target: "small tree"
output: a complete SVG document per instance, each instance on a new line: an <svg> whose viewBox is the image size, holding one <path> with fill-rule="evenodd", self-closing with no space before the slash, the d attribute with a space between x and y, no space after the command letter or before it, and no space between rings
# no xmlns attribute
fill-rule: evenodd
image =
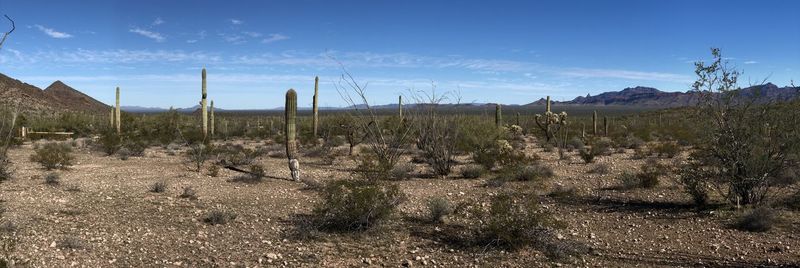
<svg viewBox="0 0 800 268"><path fill-rule="evenodd" d="M685 177L704 180L730 202L738 205L757 204L768 198L782 172L793 165L790 155L797 152L798 140L797 117L797 110L789 109L780 110L778 105L773 105L759 98L760 93L757 88L754 92L744 91L738 85L739 71L731 67L723 59L719 50L714 47L711 51L714 59L712 63L696 62L696 74L698 78L693 85L693 90L699 98L699 111L708 122L703 142L698 146L698 151L693 160L698 162L691 165L702 169L703 177ZM685 186L693 186L686 189L695 192L698 183L684 181Z"/></svg>

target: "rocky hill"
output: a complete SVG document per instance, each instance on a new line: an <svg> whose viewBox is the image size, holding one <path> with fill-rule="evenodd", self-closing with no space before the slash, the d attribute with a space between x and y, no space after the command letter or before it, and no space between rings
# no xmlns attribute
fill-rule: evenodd
<svg viewBox="0 0 800 268"><path fill-rule="evenodd" d="M56 81L45 90L10 77L0 73L0 107L18 107L20 111L27 113L48 114L58 113L64 111L98 113L108 111L110 107L78 91L59 81Z"/></svg>

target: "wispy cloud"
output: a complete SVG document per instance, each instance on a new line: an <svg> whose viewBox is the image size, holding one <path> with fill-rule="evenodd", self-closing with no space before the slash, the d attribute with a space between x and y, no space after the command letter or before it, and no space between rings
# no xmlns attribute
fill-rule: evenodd
<svg viewBox="0 0 800 268"><path fill-rule="evenodd" d="M262 35L261 33L255 32L246 31L242 32L242 33L249 36L253 38L261 37Z"/></svg>
<svg viewBox="0 0 800 268"><path fill-rule="evenodd" d="M744 64L756 64L759 62L752 60L748 60L750 61L745 61Z"/></svg>
<svg viewBox="0 0 800 268"><path fill-rule="evenodd" d="M138 27L134 27L129 30L129 32L138 34L143 36L154 40L157 42L164 42L166 38L161 34L160 33L147 30Z"/></svg>
<svg viewBox="0 0 800 268"><path fill-rule="evenodd" d="M35 27L47 35L53 38L62 39L74 37L72 35L65 32L61 32L54 30L55 29L45 27L37 24Z"/></svg>
<svg viewBox="0 0 800 268"><path fill-rule="evenodd" d="M235 25L239 25L244 24L244 21L237 19L231 19L229 20L231 24Z"/></svg>
<svg viewBox="0 0 800 268"><path fill-rule="evenodd" d="M692 77L685 75L668 73L635 71L625 70L601 69L569 68L571 69L566 69L556 72L562 75L583 78L616 78L632 80L662 81L667 82L690 82Z"/></svg>
<svg viewBox="0 0 800 268"><path fill-rule="evenodd" d="M151 25L154 26L160 25L165 23L165 21L159 17L157 18L153 21Z"/></svg>
<svg viewBox="0 0 800 268"><path fill-rule="evenodd" d="M269 34L268 37L262 40L262 43L270 43L285 40L290 39L290 37L285 35L279 34Z"/></svg>
<svg viewBox="0 0 800 268"><path fill-rule="evenodd" d="M206 38L207 34L208 33L204 30L203 30L199 32L198 31L197 38L193 39L190 39L185 42L189 43L195 43Z"/></svg>

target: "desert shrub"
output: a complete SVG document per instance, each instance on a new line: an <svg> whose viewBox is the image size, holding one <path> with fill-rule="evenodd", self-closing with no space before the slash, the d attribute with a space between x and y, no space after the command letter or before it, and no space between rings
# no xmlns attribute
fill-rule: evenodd
<svg viewBox="0 0 800 268"><path fill-rule="evenodd" d="M584 149L579 150L579 154L582 160L584 160L585 163L590 163L594 162L594 160L597 154L596 154L595 150L594 150L590 148L588 149L584 148Z"/></svg>
<svg viewBox="0 0 800 268"><path fill-rule="evenodd" d="M189 186L185 186L187 187L184 187L180 196L178 197L183 198L185 198L193 200L197 199L197 194L193 187Z"/></svg>
<svg viewBox="0 0 800 268"><path fill-rule="evenodd" d="M80 192L81 190L79 185L74 183L70 184L67 184L64 188L65 191L72 192Z"/></svg>
<svg viewBox="0 0 800 268"><path fill-rule="evenodd" d="M482 165L488 169L491 169L497 165L504 166L518 166L530 164L537 159L534 157L528 157L524 152L514 149L507 140L498 140L490 147L475 148L477 149L473 152L473 160L477 163Z"/></svg>
<svg viewBox="0 0 800 268"><path fill-rule="evenodd" d="M640 148L645 144L644 140L633 135L627 135L622 142L621 146L628 149L636 149Z"/></svg>
<svg viewBox="0 0 800 268"><path fill-rule="evenodd" d="M628 171L624 171L624 172L620 174L617 178L617 180L619 184L619 188L624 189L630 189L637 188L640 184L639 178L638 178L636 174Z"/></svg>
<svg viewBox="0 0 800 268"><path fill-rule="evenodd" d="M486 171L486 170L483 166L479 165L467 165L461 168L461 176L467 179L475 179L481 177Z"/></svg>
<svg viewBox="0 0 800 268"><path fill-rule="evenodd" d="M211 225L221 225L226 224L231 221L235 220L237 216L236 214L231 212L220 210L216 210L209 211L203 219L203 223L204 222Z"/></svg>
<svg viewBox="0 0 800 268"><path fill-rule="evenodd" d="M210 159L214 150L211 145L207 145L200 143L196 143L194 144L190 144L185 154L185 160L188 166L190 166L193 170L197 172L201 172L204 163Z"/></svg>
<svg viewBox="0 0 800 268"><path fill-rule="evenodd" d="M242 145L225 144L225 145L215 147L213 152L217 155L218 161L221 165L240 166L244 166L252 164L258 156L262 155L264 151L246 148Z"/></svg>
<svg viewBox="0 0 800 268"><path fill-rule="evenodd" d="M589 173L596 174L604 175L609 173L610 171L608 164L602 163L598 163L600 164L595 164L589 171Z"/></svg>
<svg viewBox="0 0 800 268"><path fill-rule="evenodd" d="M547 195L548 197L556 199L566 199L575 197L577 194L577 189L574 187L566 187L562 185L556 185Z"/></svg>
<svg viewBox="0 0 800 268"><path fill-rule="evenodd" d="M438 116L437 110L438 105L431 105L424 109L422 120L415 120L418 124L417 129L418 136L417 145L426 161L431 167L436 175L443 176L447 176L451 171L454 164L454 156L457 150L458 141L460 133L458 125L460 117L454 116Z"/></svg>
<svg viewBox="0 0 800 268"><path fill-rule="evenodd" d="M266 172L261 164L254 164L249 166L248 167L248 171L244 174L238 176L230 181L236 182L251 183L261 183L266 176Z"/></svg>
<svg viewBox="0 0 800 268"><path fill-rule="evenodd" d="M212 177L218 177L220 169L218 165L212 165L207 168L207 174Z"/></svg>
<svg viewBox="0 0 800 268"><path fill-rule="evenodd" d="M754 209L747 213L743 215L734 223L734 227L740 230L751 232L765 232L771 230L778 220L778 215L774 209L767 207L763 206Z"/></svg>
<svg viewBox="0 0 800 268"><path fill-rule="evenodd" d="M120 160L124 160L122 161L128 160L132 153L131 153L129 149L122 147L124 148L119 149L116 153Z"/></svg>
<svg viewBox="0 0 800 268"><path fill-rule="evenodd" d="M30 157L31 161L37 162L43 166L46 170L59 169L66 169L71 166L74 159L72 152L72 148L67 144L52 142L43 145L40 149L35 149L35 154Z"/></svg>
<svg viewBox="0 0 800 268"><path fill-rule="evenodd" d="M131 137L125 142L122 148L129 150L130 156L134 156L139 157L143 156L146 149L148 147L146 142L140 137Z"/></svg>
<svg viewBox="0 0 800 268"><path fill-rule="evenodd" d="M632 157L634 159L643 159L648 157L652 154L649 149L648 149L644 147L634 148L634 153Z"/></svg>
<svg viewBox="0 0 800 268"><path fill-rule="evenodd" d="M555 147L554 146L552 143L546 142L542 144L543 151L546 152L553 152Z"/></svg>
<svg viewBox="0 0 800 268"><path fill-rule="evenodd" d="M358 231L367 229L387 219L404 199L404 195L396 185L390 184L382 184L374 181L356 180L337 180L328 183L321 193L323 200L314 208L313 213L320 226L325 229L337 231Z"/></svg>
<svg viewBox="0 0 800 268"><path fill-rule="evenodd" d="M432 222L442 222L444 217L452 213L453 209L450 204L450 203L446 198L440 197L434 197L427 200L428 215L428 219Z"/></svg>
<svg viewBox="0 0 800 268"><path fill-rule="evenodd" d="M737 83L739 72L724 62L719 49L712 49L713 62L709 64L702 62L695 63L697 78L692 89L700 98L697 118L702 119L705 124L700 133L701 141L697 143L696 157L691 161L698 161L699 165L708 167L707 177L701 178L729 202L733 204L752 205L760 204L770 197L776 185L772 184L784 170L798 164L790 158L800 152L800 130L796 123L800 113L797 101L784 105L764 103L763 99L759 100L760 92L743 92Z"/></svg>
<svg viewBox="0 0 800 268"><path fill-rule="evenodd" d="M60 184L60 176L58 173L52 172L53 173L48 173L44 178L45 183L49 185L56 185Z"/></svg>
<svg viewBox="0 0 800 268"><path fill-rule="evenodd" d="M111 128L102 131L99 137L99 142L96 144L100 146L100 150L110 156L115 154L122 146L122 141L121 137L117 134L115 130Z"/></svg>
<svg viewBox="0 0 800 268"><path fill-rule="evenodd" d="M660 163L654 159L648 159L641 167L641 172L637 176L640 181L640 188L653 188L659 184L659 178L665 175L668 170L666 166Z"/></svg>
<svg viewBox="0 0 800 268"><path fill-rule="evenodd" d="M518 181L533 181L539 179L550 178L554 176L554 172L550 167L540 164L533 164L535 165L530 165L523 167L517 171L514 178Z"/></svg>
<svg viewBox="0 0 800 268"><path fill-rule="evenodd" d="M594 151L595 155L610 155L612 151L611 150L613 143L612 141L606 138L602 138L594 141L592 145L592 151Z"/></svg>
<svg viewBox="0 0 800 268"><path fill-rule="evenodd" d="M149 191L155 193L162 193L166 191L168 187L168 185L166 182L162 181L159 181L154 183L149 187Z"/></svg>
<svg viewBox="0 0 800 268"><path fill-rule="evenodd" d="M794 193L788 196L783 202L784 205L788 208L793 210L800 211L800 190L799 190Z"/></svg>
<svg viewBox="0 0 800 268"><path fill-rule="evenodd" d="M540 207L539 201L535 198L516 196L508 194L500 194L492 197L487 210L479 206L474 206L472 213L479 221L480 227L477 233L478 239L488 245L495 245L512 249L517 249L525 246L537 244L540 237L550 229L563 227L563 224L559 222L549 213Z"/></svg>
<svg viewBox="0 0 800 268"><path fill-rule="evenodd" d="M11 179L13 175L12 166L11 161L5 156L1 154L0 155L0 182L6 181Z"/></svg>
<svg viewBox="0 0 800 268"><path fill-rule="evenodd" d="M708 203L709 195L708 193L709 189L709 185L705 182L704 176L707 176L707 172L706 167L701 166L698 162L692 161L680 167L678 179L678 183L681 184L683 190L692 197L694 203L699 206L703 206Z"/></svg>
<svg viewBox="0 0 800 268"><path fill-rule="evenodd" d="M585 146L582 140L583 139L581 139L577 137L574 137L567 142L567 146L573 148L573 149L582 150L584 147Z"/></svg>
<svg viewBox="0 0 800 268"><path fill-rule="evenodd" d="M62 249L68 249L77 250L82 249L86 247L85 242L81 239L77 237L73 236L66 236L61 239L57 244L58 247Z"/></svg>
<svg viewBox="0 0 800 268"><path fill-rule="evenodd" d="M680 146L675 142L661 142L653 148L653 152L657 154L659 158L660 157L672 158L678 154L680 153Z"/></svg>
<svg viewBox="0 0 800 268"><path fill-rule="evenodd" d="M404 180L408 179L412 177L412 173L414 170L414 164L405 163L403 164L399 164L394 167L390 172L390 177L395 180Z"/></svg>

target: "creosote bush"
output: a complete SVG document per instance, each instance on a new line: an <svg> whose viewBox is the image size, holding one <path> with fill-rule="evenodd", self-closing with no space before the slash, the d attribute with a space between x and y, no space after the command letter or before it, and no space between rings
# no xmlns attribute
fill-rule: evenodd
<svg viewBox="0 0 800 268"><path fill-rule="evenodd" d="M321 193L323 200L313 210L314 217L321 228L333 231L360 231L368 229L385 220L393 213L398 205L406 198L396 185L364 180L337 180L328 183Z"/></svg>
<svg viewBox="0 0 800 268"><path fill-rule="evenodd" d="M463 178L469 179L473 179L480 178L486 171L486 170L483 166L479 165L467 165L461 168L461 174Z"/></svg>
<svg viewBox="0 0 800 268"><path fill-rule="evenodd" d="M187 187L184 187L180 196L178 197L182 198L186 198L192 200L193 200L197 199L196 192L193 187L189 186L185 186Z"/></svg>
<svg viewBox="0 0 800 268"><path fill-rule="evenodd" d="M778 216L776 211L771 208L763 206L754 209L743 215L735 222L734 227L740 230L751 232L765 232L771 230L778 220Z"/></svg>
<svg viewBox="0 0 800 268"><path fill-rule="evenodd" d="M222 225L227 223L236 219L237 215L234 213L221 210L213 210L208 212L204 218L203 217L203 222L212 225Z"/></svg>
<svg viewBox="0 0 800 268"><path fill-rule="evenodd" d="M412 174L411 174L414 170L414 164L405 163L403 164L397 164L390 172L391 179L398 180L404 180L408 179L412 177Z"/></svg>
<svg viewBox="0 0 800 268"><path fill-rule="evenodd" d="M47 143L35 150L35 154L30 157L31 161L37 162L43 166L46 170L59 169L66 169L72 166L74 158L72 154L72 149L69 144L64 143L50 142L52 143Z"/></svg>
<svg viewBox="0 0 800 268"><path fill-rule="evenodd" d="M672 158L679 154L681 149L679 145L675 142L662 142L657 145L653 148L653 152L657 154L658 156L659 157Z"/></svg>
<svg viewBox="0 0 800 268"><path fill-rule="evenodd" d="M552 215L541 207L538 200L534 198L504 194L493 196L487 209L474 205L472 213L479 220L480 226L477 235L479 240L483 241L487 245L495 245L512 249L518 249L524 246L532 245L537 243L542 235L552 228L562 228L563 224L552 217Z"/></svg>
<svg viewBox="0 0 800 268"><path fill-rule="evenodd" d="M6 156L0 155L0 182L6 181L11 179L13 175L11 162Z"/></svg>

